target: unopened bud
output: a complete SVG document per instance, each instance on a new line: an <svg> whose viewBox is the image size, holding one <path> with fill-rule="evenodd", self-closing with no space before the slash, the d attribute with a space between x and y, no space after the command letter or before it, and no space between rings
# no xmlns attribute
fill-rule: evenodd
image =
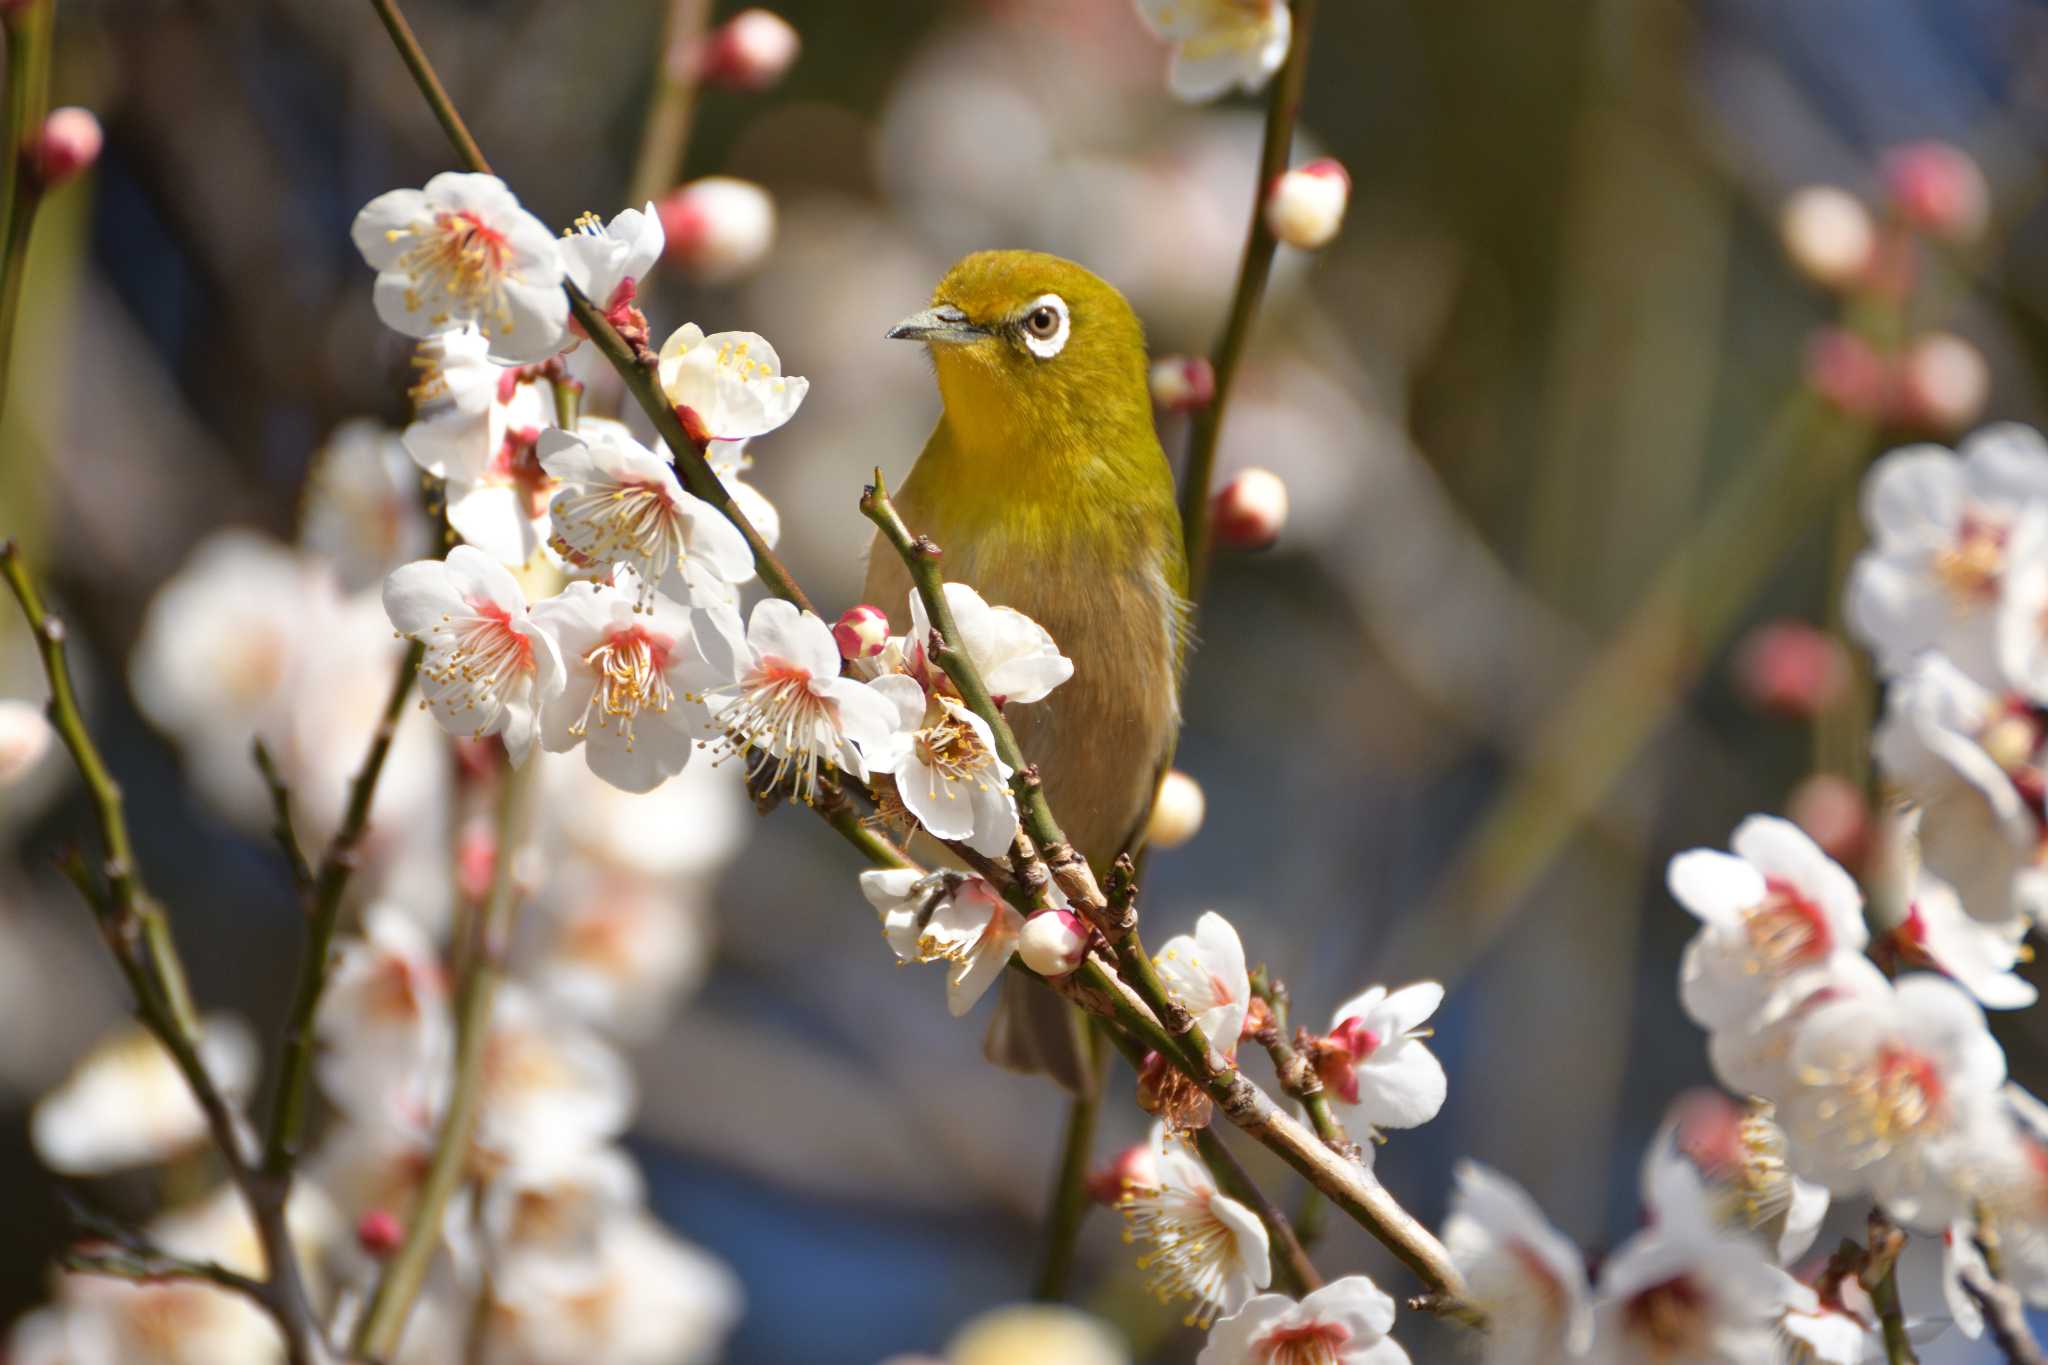
<svg viewBox="0 0 2048 1365"><path fill-rule="evenodd" d="M1150 847L1165 849L1177 847L1188 842L1201 828L1206 813L1206 801L1202 788L1191 776L1178 769L1170 769L1161 778L1146 829L1145 840Z"/></svg>
<svg viewBox="0 0 2048 1365"><path fill-rule="evenodd" d="M1980 350L1967 340L1947 332L1925 334L1911 342L1901 363L1897 396L1897 415L1902 422L1940 434L1954 433L1973 425L1982 414L1988 398L1991 380L1988 363Z"/></svg>
<svg viewBox="0 0 2048 1365"><path fill-rule="evenodd" d="M1316 250L1331 241L1340 229L1348 203L1350 179L1342 165L1333 159L1322 158L1282 173L1269 188L1263 209L1267 227L1279 241L1298 248Z"/></svg>
<svg viewBox="0 0 2048 1365"><path fill-rule="evenodd" d="M1806 381L1816 394L1847 414L1873 420L1889 416L1894 385L1893 368L1862 336L1840 327L1827 327L1817 330L1809 340L1805 358Z"/></svg>
<svg viewBox="0 0 2048 1365"><path fill-rule="evenodd" d="M1676 1148L1710 1177L1726 1179L1738 1172L1742 1162L1742 1126L1747 1112L1741 1104L1716 1090L1697 1088L1683 1092L1672 1104L1669 1113Z"/></svg>
<svg viewBox="0 0 2048 1365"><path fill-rule="evenodd" d="M404 1242L404 1229L398 1218L390 1211L380 1208L373 1208L362 1215L357 1224L356 1233L358 1244L368 1255L381 1260L395 1253Z"/></svg>
<svg viewBox="0 0 2048 1365"><path fill-rule="evenodd" d="M1869 806L1860 786L1841 775L1824 773L1807 777L1788 795L1786 813L1828 856L1853 873L1861 868L1871 850L1873 832Z"/></svg>
<svg viewBox="0 0 2048 1365"><path fill-rule="evenodd" d="M1061 977L1077 969L1086 953L1088 942L1087 926L1077 915L1066 909L1049 909L1034 914L1025 921L1018 940L1017 953L1026 966L1043 977Z"/></svg>
<svg viewBox="0 0 2048 1365"><path fill-rule="evenodd" d="M777 221L773 198L759 185L732 177L711 176L683 185L658 203L658 212L666 237L666 257L687 275L703 283L723 283L745 274L765 257L773 243Z"/></svg>
<svg viewBox="0 0 2048 1365"><path fill-rule="evenodd" d="M1214 395L1214 374L1212 365L1206 357L1176 356L1163 357L1153 363L1150 372L1151 394L1156 405L1165 411L1194 411L1208 406Z"/></svg>
<svg viewBox="0 0 2048 1365"><path fill-rule="evenodd" d="M96 162L103 148L103 132L98 118L89 109L71 106L55 109L49 113L33 142L32 156L36 174L44 188L52 188L73 179Z"/></svg>
<svg viewBox="0 0 2048 1365"><path fill-rule="evenodd" d="M1990 202L1988 185L1974 158L1959 148L1939 141L1922 141L1893 148L1884 156L1883 175L1893 204L1904 221L1930 236L1958 243L1976 240L1987 222Z"/></svg>
<svg viewBox="0 0 2048 1365"><path fill-rule="evenodd" d="M1762 711L1794 718L1810 718L1825 709L1841 696L1850 677L1850 664L1845 650L1835 638L1803 621L1783 620L1760 625L1746 636L1737 651L1734 670L1736 686L1746 703Z"/></svg>
<svg viewBox="0 0 2048 1365"><path fill-rule="evenodd" d="M781 16L761 8L748 8L733 16L710 36L702 75L707 82L735 89L750 91L766 90L776 84L796 60L802 43L796 29Z"/></svg>
<svg viewBox="0 0 2048 1365"><path fill-rule="evenodd" d="M1801 189L1786 201L1780 217L1780 237L1789 259L1800 272L1823 287L1843 289L1860 283L1870 271L1876 252L1876 232L1869 212L1857 197L1838 187L1819 185Z"/></svg>
<svg viewBox="0 0 2048 1365"><path fill-rule="evenodd" d="M1213 495L1211 516L1217 542L1234 549L1251 551L1268 548L1278 537L1287 521L1289 503L1286 485L1278 475L1262 468L1250 468L1239 473Z"/></svg>
<svg viewBox="0 0 2048 1365"><path fill-rule="evenodd" d="M1086 1179L1086 1188L1092 1198L1101 1204L1116 1205L1128 1191L1159 1189L1156 1158L1150 1143L1141 1143L1125 1148L1110 1163L1091 1172Z"/></svg>
<svg viewBox="0 0 2048 1365"><path fill-rule="evenodd" d="M888 618L879 608L864 604L848 610L839 617L831 630L843 659L852 660L877 657L885 650L890 633Z"/></svg>
<svg viewBox="0 0 2048 1365"><path fill-rule="evenodd" d="M470 902L482 903L488 895L495 873L498 856L498 840L494 824L488 820L477 820L469 824L458 836L455 858L455 880L459 893Z"/></svg>
<svg viewBox="0 0 2048 1365"><path fill-rule="evenodd" d="M0 789L9 786L26 776L39 762L50 746L53 731L43 712L33 704L14 700L0 700Z"/></svg>

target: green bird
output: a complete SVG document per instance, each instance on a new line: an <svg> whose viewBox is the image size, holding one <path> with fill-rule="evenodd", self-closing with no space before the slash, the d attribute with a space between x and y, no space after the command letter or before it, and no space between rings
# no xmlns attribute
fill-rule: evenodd
<svg viewBox="0 0 2048 1365"><path fill-rule="evenodd" d="M1187 568L1172 473L1153 424L1142 326L1118 290L1076 263L1035 251L976 252L957 263L938 284L928 308L905 319L886 335L928 345L943 403L943 415L894 499L907 525L942 547L944 575L1043 624L1074 665L1074 676L1043 701L1005 709L1027 761L1039 767L1052 813L1100 877L1121 849L1135 847L1177 734L1182 667L1187 646ZM1071 1019L1056 995L1005 975L1003 999L987 1039L990 1059L1019 1070L1046 1070L1073 1089L1083 1077ZM880 541L870 552L865 600L888 612L895 630L908 627L909 577L896 553Z"/></svg>

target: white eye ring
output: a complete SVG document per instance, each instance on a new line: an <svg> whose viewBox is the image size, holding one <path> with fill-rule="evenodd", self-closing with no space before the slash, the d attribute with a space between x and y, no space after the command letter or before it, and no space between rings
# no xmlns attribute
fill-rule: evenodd
<svg viewBox="0 0 2048 1365"><path fill-rule="evenodd" d="M1060 296L1049 293L1038 297L1025 309L1018 325L1025 345L1033 354L1042 359L1049 359L1060 353L1067 341L1070 331L1070 321L1068 307ZM1050 313L1056 317L1056 324L1050 332L1033 328L1033 322L1042 313Z"/></svg>

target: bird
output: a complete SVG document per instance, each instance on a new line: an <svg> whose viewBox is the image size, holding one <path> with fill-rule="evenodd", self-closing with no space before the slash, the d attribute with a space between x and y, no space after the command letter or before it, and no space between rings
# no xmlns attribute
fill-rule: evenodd
<svg viewBox="0 0 2048 1365"><path fill-rule="evenodd" d="M1181 682L1188 645L1187 564L1172 472L1152 418L1144 329L1120 291L1076 262L1033 250L990 250L967 255L944 274L927 307L896 324L885 336L927 346L943 407L935 428L892 499L908 528L939 545L943 575L1039 622L1074 665L1072 678L1038 703L1005 707L1025 759L1040 771L1048 804L1067 837L1101 877L1121 850L1134 851L1179 731ZM1088 1083L1070 1013L1054 994L1010 972L984 1048L992 1061L1019 1071L1045 1071L1074 1091ZM907 626L911 581L901 559L880 536L870 550L864 600L889 614L893 630Z"/></svg>

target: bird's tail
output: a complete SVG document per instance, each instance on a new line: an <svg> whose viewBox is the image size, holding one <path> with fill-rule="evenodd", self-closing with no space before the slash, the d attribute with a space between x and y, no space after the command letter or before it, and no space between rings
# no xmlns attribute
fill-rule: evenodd
<svg viewBox="0 0 2048 1365"><path fill-rule="evenodd" d="M1028 1074L1045 1073L1071 1094L1080 1094L1097 1084L1088 1062L1083 1031L1088 1022L1056 992L1016 971L1003 972L999 1000L983 1044L986 1059L1008 1070Z"/></svg>

